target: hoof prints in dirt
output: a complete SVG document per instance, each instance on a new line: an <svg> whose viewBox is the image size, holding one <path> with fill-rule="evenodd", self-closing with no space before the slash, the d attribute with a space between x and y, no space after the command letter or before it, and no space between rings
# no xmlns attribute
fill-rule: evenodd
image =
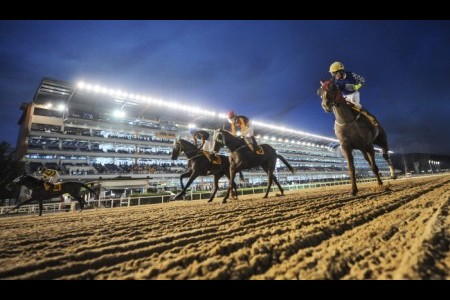
<svg viewBox="0 0 450 300"><path fill-rule="evenodd" d="M211 205L200 201L176 202L160 205L86 211L81 214L55 214L42 217L27 216L1 219L0 279L379 279L400 278L449 279L449 248L450 226L448 210L450 195L450 174L389 182L389 189L378 190L375 183L360 184L358 197L348 196L348 186L331 187L287 193L285 197L271 197L262 201L258 195L231 201L226 205Z"/></svg>

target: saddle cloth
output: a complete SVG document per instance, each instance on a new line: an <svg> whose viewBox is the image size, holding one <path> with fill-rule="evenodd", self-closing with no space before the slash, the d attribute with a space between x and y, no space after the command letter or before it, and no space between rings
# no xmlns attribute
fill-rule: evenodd
<svg viewBox="0 0 450 300"><path fill-rule="evenodd" d="M211 153L207 151L203 151L203 153L208 160L214 164L220 165L221 164L221 160L220 156L216 155L215 154L213 158Z"/></svg>
<svg viewBox="0 0 450 300"><path fill-rule="evenodd" d="M44 187L47 192L57 192L61 191L62 187L62 183L55 183L52 189L52 185L50 183L46 182L44 182Z"/></svg>

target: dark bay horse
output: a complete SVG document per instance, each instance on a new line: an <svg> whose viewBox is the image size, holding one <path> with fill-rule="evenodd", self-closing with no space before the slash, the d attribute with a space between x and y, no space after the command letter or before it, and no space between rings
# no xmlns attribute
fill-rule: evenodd
<svg viewBox="0 0 450 300"><path fill-rule="evenodd" d="M334 127L335 133L340 143L341 150L347 161L349 174L352 184L352 189L351 194L356 195L358 191L356 184L355 175L354 159L352 153L353 149L357 149L361 151L364 157L368 162L373 172L377 176L378 185L382 186L382 181L380 177L378 168L375 162L375 155L374 144L381 147L383 157L387 162L390 168L390 174L392 179L396 178L395 172L388 151L387 135L381 125L376 126L370 122L367 118L362 116L350 106L342 95L336 84L331 80L326 81L321 81L321 88L317 91L322 99L322 108L327 112L333 111L335 118L335 123Z"/></svg>
<svg viewBox="0 0 450 300"><path fill-rule="evenodd" d="M59 184L55 184L55 189L47 191L44 186L44 182L41 180L30 175L24 175L20 176L6 186L7 189L11 190L22 185L27 187L28 189L32 191L32 197L29 199L19 204L12 209L6 212L6 213L13 210L18 208L23 205L27 204L33 201L38 201L39 205L39 216L43 215L42 214L43 206L43 200L45 200L57 197L67 193L74 199L78 201L80 205L80 212L84 207L85 202L84 199L80 194L81 188L84 188L95 195L97 198L97 193L87 185L79 182L63 182Z"/></svg>
<svg viewBox="0 0 450 300"><path fill-rule="evenodd" d="M200 176L214 175L214 190L208 202L212 201L218 189L218 183L221 177L226 176L229 180L229 169L230 165L228 157L223 155L217 155L220 159L220 164L212 163L205 155L203 151L198 149L197 146L183 139L179 139L174 142L171 159L176 160L183 151L188 158L188 172L184 173L180 176L180 182L183 190L173 198L176 200L182 199L188 188L197 177ZM232 183L236 200L237 198L237 188L233 179ZM183 178L187 177L189 177L187 184L183 187ZM241 180L244 179L241 172Z"/></svg>
<svg viewBox="0 0 450 300"><path fill-rule="evenodd" d="M256 154L248 147L243 138L236 137L226 130L219 129L214 132L213 140L214 140L213 150L216 151L225 146L230 150L230 182L234 180L236 173L243 170L261 166L268 176L268 185L266 193L263 198L267 198L273 181L277 185L281 192L281 196L284 196L284 191L274 175L275 166L278 158L285 164L292 173L295 173L292 167L285 158L277 154L274 148L266 144L258 145L262 148L263 154ZM231 191L230 187L222 203L226 203Z"/></svg>

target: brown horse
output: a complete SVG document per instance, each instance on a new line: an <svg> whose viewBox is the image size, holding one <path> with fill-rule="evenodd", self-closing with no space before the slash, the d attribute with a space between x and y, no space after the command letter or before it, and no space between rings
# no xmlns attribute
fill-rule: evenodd
<svg viewBox="0 0 450 300"><path fill-rule="evenodd" d="M183 151L188 159L188 172L184 173L180 176L180 180L182 191L175 196L174 200L182 199L188 188L197 177L200 176L214 175L214 190L209 199L208 202L212 201L218 189L218 181L225 175L229 180L229 167L230 165L228 156L218 155L216 156L220 159L220 163L213 163L207 158L202 150L198 150L197 146L183 139L177 139L173 146L171 159L176 160ZM237 199L237 187L234 181L231 181L234 192L235 199ZM189 177L187 184L183 187L183 178L186 178ZM242 173L240 173L241 180L244 180Z"/></svg>
<svg viewBox="0 0 450 300"><path fill-rule="evenodd" d="M383 157L388 163L390 168L391 178L395 179L396 177L392 162L389 156L388 150L387 135L381 125L373 125L367 118L362 116L359 112L355 111L342 95L336 84L331 79L327 81L321 81L321 88L317 91L322 99L322 108L327 112L333 111L335 118L334 130L337 137L340 142L340 146L343 154L346 158L350 177L352 184L352 189L351 194L356 195L358 191L356 184L355 175L354 159L352 153L353 149L357 149L361 151L364 157L368 162L374 174L376 175L379 187L383 184L379 174L378 168L375 162L375 155L374 144L382 148Z"/></svg>
<svg viewBox="0 0 450 300"><path fill-rule="evenodd" d="M280 190L281 194L276 196L284 196L284 192L276 177L273 174L275 169L277 158L279 158L288 168L293 174L294 172L292 167L285 158L277 154L274 148L269 145L265 144L260 145L261 150L261 154L255 154L247 145L243 138L236 137L226 130L219 129L214 132L214 138L213 136L214 143L213 147L214 151L218 151L222 147L226 146L230 151L230 184L234 180L236 173L242 170L261 166L268 176L268 185L266 193L263 198L267 198L272 182L276 184ZM228 191L222 203L226 203L232 189L229 187Z"/></svg>

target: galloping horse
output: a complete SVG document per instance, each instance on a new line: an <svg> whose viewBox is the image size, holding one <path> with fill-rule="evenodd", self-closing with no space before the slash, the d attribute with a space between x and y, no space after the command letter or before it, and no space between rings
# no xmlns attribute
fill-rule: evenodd
<svg viewBox="0 0 450 300"><path fill-rule="evenodd" d="M32 197L29 199L19 204L12 209L6 212L7 213L13 210L18 208L23 205L31 202L36 200L39 204L39 216L43 215L42 214L43 206L43 200L50 199L55 197L60 196L66 193L79 202L80 206L80 212L84 207L84 199L80 196L80 191L82 187L86 189L97 197L97 195L95 191L85 184L78 182L68 182L56 183L53 189L47 191L42 180L29 175L24 175L20 176L6 186L7 189L12 190L16 186L25 186L32 191Z"/></svg>
<svg viewBox="0 0 450 300"><path fill-rule="evenodd" d="M361 151L364 157L368 162L374 174L376 175L379 187L383 184L379 174L378 168L375 162L375 155L374 144L382 147L383 158L389 163L391 178L396 180L396 175L388 151L387 135L381 125L373 125L367 118L363 117L348 104L335 83L331 80L326 81L321 81L321 88L317 91L322 99L322 108L327 112L333 111L335 118L335 124L334 128L336 136L339 140L341 149L343 154L346 158L350 177L352 184L352 189L351 194L356 195L358 191L356 184L355 175L354 159L352 153L353 149L357 149Z"/></svg>
<svg viewBox="0 0 450 300"><path fill-rule="evenodd" d="M242 170L261 166L268 176L268 185L266 195L262 198L267 198L273 180L281 192L281 196L284 196L284 192L276 177L273 174L275 169L277 158L279 158L288 168L293 174L294 172L292 167L285 158L277 154L274 148L266 144L259 145L258 149L263 151L259 154L255 154L248 146L242 138L236 137L226 130L219 129L214 132L214 143L213 147L214 151L218 151L222 147L226 146L230 151L230 183L234 180L236 173ZM229 196L231 190L229 187L227 194L221 203L225 203Z"/></svg>
<svg viewBox="0 0 450 300"><path fill-rule="evenodd" d="M226 176L229 180L229 169L230 165L228 156L217 155L218 159L217 163L210 161L202 150L198 150L197 146L183 139L177 139L174 143L171 159L176 160L183 151L188 159L188 172L184 173L180 176L180 182L183 190L175 196L175 200L181 199L186 192L188 188L197 177L200 176L214 175L214 190L208 202L212 201L218 189L218 183L221 177ZM235 197L237 200L237 190L235 182L231 181ZM189 177L187 184L183 187L183 178L187 177ZM242 181L244 179L242 173L240 173Z"/></svg>

